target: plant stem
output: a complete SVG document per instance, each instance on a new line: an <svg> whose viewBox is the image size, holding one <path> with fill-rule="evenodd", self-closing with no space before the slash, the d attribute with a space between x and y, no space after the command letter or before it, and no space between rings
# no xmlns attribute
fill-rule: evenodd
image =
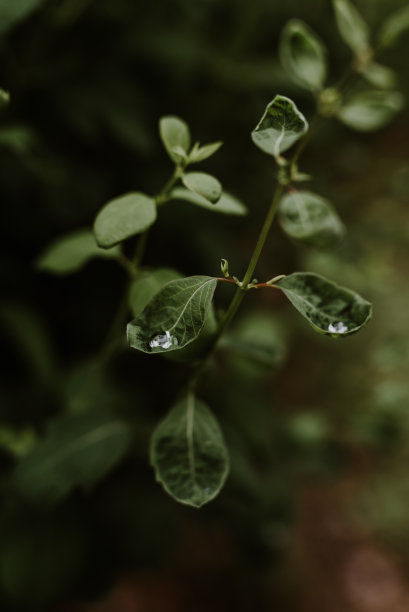
<svg viewBox="0 0 409 612"><path fill-rule="evenodd" d="M221 320L211 346L208 352L193 373L188 383L188 387L191 393L196 388L201 376L221 337L230 324L234 317L248 289L248 285L252 279L253 274L258 262L276 214L284 187L278 183L275 189L274 195L262 227L248 266L241 284L242 286L237 287L236 291L229 306Z"/></svg>

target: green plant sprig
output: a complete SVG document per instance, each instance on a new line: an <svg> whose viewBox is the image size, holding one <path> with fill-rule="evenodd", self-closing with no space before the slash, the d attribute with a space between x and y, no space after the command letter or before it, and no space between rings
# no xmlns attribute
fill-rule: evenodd
<svg viewBox="0 0 409 612"><path fill-rule="evenodd" d="M279 94L269 104L252 134L254 144L273 159L277 166L277 178L274 193L242 280L230 274L228 262L222 258L222 277L194 276L183 278L172 269L147 270L141 266L149 229L155 223L162 205L180 200L223 214L244 215L247 208L232 195L224 192L218 179L206 173L189 171L189 166L204 161L219 149L221 142L200 146L199 142L192 145L189 127L182 119L171 115L160 119L159 128L161 140L174 166L173 174L155 197L135 191L110 201L98 213L94 225L95 242L90 231L82 231L62 239L50 247L37 263L44 270L65 273L78 269L92 257L114 258L128 271L129 280L102 352L105 363L115 351L115 337L119 336L130 306L135 318L127 325L128 345L147 354L163 354L172 358L189 361L195 365L184 392L155 430L151 441L150 460L158 480L173 499L198 508L214 498L220 491L228 474L229 460L221 429L210 409L195 397L196 388L218 344L234 318L247 292L253 289L272 288L281 291L291 304L316 332L335 338L346 337L360 330L371 318L371 304L358 294L314 273L302 272L276 276L262 283L253 277L276 216L283 230L291 240L321 248L331 246L344 236L345 228L334 207L323 196L297 188L298 184L311 178L299 171L298 163L319 117L334 117L350 128L365 132L386 126L402 107L402 98L399 92L389 90L393 84L390 69L374 63L375 51L393 43L409 23L409 14L406 9L387 19L378 36L378 44L371 44L369 27L348 0L333 0L339 33L353 53L352 63L344 78L335 87L326 87L328 69L325 45L308 26L299 20L291 20L284 29L280 44L280 56L287 73L293 80L313 94L317 103L317 111L310 125L292 100ZM235 292L225 313L217 323L213 308L213 296L219 282L235 285ZM118 245L138 234L139 238L134 257L128 260ZM362 77L377 88L349 96L356 75ZM287 159L284 155L290 150L295 152Z"/></svg>

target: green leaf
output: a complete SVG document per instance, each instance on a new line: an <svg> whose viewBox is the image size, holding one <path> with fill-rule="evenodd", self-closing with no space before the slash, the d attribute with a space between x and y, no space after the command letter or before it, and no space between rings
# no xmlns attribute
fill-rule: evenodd
<svg viewBox="0 0 409 612"><path fill-rule="evenodd" d="M174 270L169 268L158 268L158 269L141 273L132 283L129 294L129 303L134 316L137 317L143 310L148 303L154 296L161 289L169 282L181 277L181 274Z"/></svg>
<svg viewBox="0 0 409 612"><path fill-rule="evenodd" d="M384 48L391 46L396 43L402 34L407 30L409 30L409 5L406 5L391 14L383 23L378 36L379 45Z"/></svg>
<svg viewBox="0 0 409 612"><path fill-rule="evenodd" d="M281 289L293 305L312 326L318 332L337 337L350 335L356 332L370 320L372 308L370 303L354 292L339 286L319 275L308 273L294 273L277 282L276 286Z"/></svg>
<svg viewBox="0 0 409 612"><path fill-rule="evenodd" d="M7 105L8 104L10 100L10 96L9 92L4 90L0 88L0 108Z"/></svg>
<svg viewBox="0 0 409 612"><path fill-rule="evenodd" d="M88 487L108 473L123 456L131 443L131 434L127 425L119 419L95 414L83 414L85 415L65 416L55 421L45 437L38 442L29 453L25 455L17 465L13 477L14 486L27 498L43 502L54 502L68 494L73 488L79 486Z"/></svg>
<svg viewBox="0 0 409 612"><path fill-rule="evenodd" d="M44 0L0 0L0 33L3 33L25 18L39 6L44 3Z"/></svg>
<svg viewBox="0 0 409 612"><path fill-rule="evenodd" d="M217 330L217 323L213 304L211 304L209 309L203 326L197 338L180 350L175 350L164 354L164 357L172 361L193 364L203 359L211 348L213 344Z"/></svg>
<svg viewBox="0 0 409 612"><path fill-rule="evenodd" d="M199 195L184 188L174 188L170 195L172 199L178 199L186 201L215 212L232 215L244 216L248 213L246 206L234 196L224 191L216 204L212 204L206 199Z"/></svg>
<svg viewBox="0 0 409 612"><path fill-rule="evenodd" d="M286 72L300 85L308 89L319 90L323 87L327 74L326 49L321 41L311 29L306 24L299 20L293 19L286 24L282 33L280 44L280 55L281 61Z"/></svg>
<svg viewBox="0 0 409 612"><path fill-rule="evenodd" d="M353 51L358 52L367 47L369 42L369 28L367 24L363 19L353 4L347 0L333 0L333 2L338 29L344 41Z"/></svg>
<svg viewBox="0 0 409 612"><path fill-rule="evenodd" d="M49 245L38 258L35 265L40 270L56 274L68 274L76 271L83 267L89 260L96 257L109 258L116 258L120 253L120 247L115 247L108 249L102 249L97 244L92 230L82 229L58 238Z"/></svg>
<svg viewBox="0 0 409 612"><path fill-rule="evenodd" d="M188 164L194 163L198 163L204 161L215 153L216 153L223 143L220 141L208 144L203 146L199 146L199 143L195 143L188 157Z"/></svg>
<svg viewBox="0 0 409 612"><path fill-rule="evenodd" d="M307 244L319 247L325 247L330 246L344 235L345 231L345 227L330 202L320 196L308 191L302 191L294 190L285 195L280 202L279 213L279 220L282 228L288 236L297 241Z"/></svg>
<svg viewBox="0 0 409 612"><path fill-rule="evenodd" d="M180 502L197 508L212 500L220 491L226 479L229 469L228 454L219 425L211 411L204 403L198 401L190 394L171 409L169 413L154 431L151 442L150 461L155 470L156 479L173 498Z"/></svg>
<svg viewBox="0 0 409 612"><path fill-rule="evenodd" d="M163 116L159 122L159 131L161 139L170 158L177 164L178 164L184 161L184 156L188 154L191 140L189 127L183 120L175 116Z"/></svg>
<svg viewBox="0 0 409 612"><path fill-rule="evenodd" d="M192 173L187 173L182 176L182 182L189 190L208 200L211 204L216 204L222 195L222 187L219 181L214 177L206 173L198 172L190 172Z"/></svg>
<svg viewBox="0 0 409 612"><path fill-rule="evenodd" d="M396 73L390 68L382 65L375 62L371 62L364 71L363 75L366 79L369 82L376 87L384 89L390 89L396 85Z"/></svg>
<svg viewBox="0 0 409 612"><path fill-rule="evenodd" d="M375 130L383 127L388 124L403 107L404 103L404 99L401 93L396 91L389 91L373 90L358 94L348 100L338 113L338 118L346 125L356 130L365 132Z"/></svg>
<svg viewBox="0 0 409 612"><path fill-rule="evenodd" d="M283 96L277 95L267 106L263 116L258 124L252 133L252 139L255 145L265 152L279 159L280 154L288 149L298 140L304 135L308 128L308 123L304 117L297 108L293 101Z"/></svg>
<svg viewBox="0 0 409 612"><path fill-rule="evenodd" d="M151 197L139 192L133 192L112 200L105 205L100 211L97 216L94 223L94 231L97 242L102 248L108 248L113 246L132 236L143 232L155 222L157 214L155 201Z"/></svg>
<svg viewBox="0 0 409 612"><path fill-rule="evenodd" d="M146 353L168 352L174 350L179 350L197 338L202 328L211 305L213 296L217 283L217 279L206 276L193 276L169 282L157 293L147 305L140 315L127 325L127 335L130 346Z"/></svg>

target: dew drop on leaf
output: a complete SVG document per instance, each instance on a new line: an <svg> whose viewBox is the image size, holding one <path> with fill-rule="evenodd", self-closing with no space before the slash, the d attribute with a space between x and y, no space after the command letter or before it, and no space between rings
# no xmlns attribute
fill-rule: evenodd
<svg viewBox="0 0 409 612"><path fill-rule="evenodd" d="M156 348L159 347L163 349L167 349L173 346L178 346L178 341L176 337L171 335L169 331L164 332L153 336L149 342L149 346L152 348Z"/></svg>
<svg viewBox="0 0 409 612"><path fill-rule="evenodd" d="M328 329L329 332L339 334L345 333L348 331L348 327L341 321L337 322L336 322L329 324Z"/></svg>

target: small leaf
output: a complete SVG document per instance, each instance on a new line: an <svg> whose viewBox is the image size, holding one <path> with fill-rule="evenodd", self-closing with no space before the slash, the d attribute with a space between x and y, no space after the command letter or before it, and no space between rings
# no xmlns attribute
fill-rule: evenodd
<svg viewBox="0 0 409 612"><path fill-rule="evenodd" d="M110 258L116 258L120 253L119 247L114 247L110 249L102 249L97 244L92 230L83 229L61 237L52 242L38 258L36 262L37 269L56 274L68 274L76 271L83 267L89 260L95 257Z"/></svg>
<svg viewBox="0 0 409 612"><path fill-rule="evenodd" d="M182 182L188 189L204 198L213 204L216 204L220 198L222 193L222 187L219 181L214 177L206 173L198 172L190 172L192 173L187 173L182 176Z"/></svg>
<svg viewBox="0 0 409 612"><path fill-rule="evenodd" d="M182 503L198 508L215 498L221 489L226 479L229 469L228 454L219 425L211 411L204 403L198 401L190 394L173 407L165 418L157 427L152 436L150 456L151 464L155 468L156 479L173 498Z"/></svg>
<svg viewBox="0 0 409 612"><path fill-rule="evenodd" d="M383 127L389 123L402 108L404 104L404 98L400 92L393 91L393 92L377 90L373 90L357 94L348 100L338 113L338 117L343 123L352 128L363 132L375 130Z"/></svg>
<svg viewBox="0 0 409 612"><path fill-rule="evenodd" d="M188 163L197 163L201 162L205 160L217 152L223 143L220 140L219 142L211 143L200 147L197 142L194 146L188 157Z"/></svg>
<svg viewBox="0 0 409 612"><path fill-rule="evenodd" d="M226 214L243 216L248 213L246 206L234 196L224 191L216 204L212 204L206 199L199 195L184 188L174 188L170 194L172 199L178 199L186 201L215 212Z"/></svg>
<svg viewBox="0 0 409 612"><path fill-rule="evenodd" d="M358 52L367 47L369 42L369 28L367 24L363 19L353 4L348 0L333 0L333 2L338 29L344 41L353 51Z"/></svg>
<svg viewBox="0 0 409 612"><path fill-rule="evenodd" d="M13 477L14 484L21 494L30 499L42 502L54 502L66 495L76 486L88 487L106 474L122 457L128 448L131 440L131 436L128 426L120 420L100 415L86 414L87 415L65 416L55 421L49 431L17 465Z"/></svg>
<svg viewBox="0 0 409 612"><path fill-rule="evenodd" d="M156 218L156 207L155 202L151 197L139 192L133 192L112 200L105 205L100 211L97 216L94 223L94 231L97 242L102 248L108 248L113 246L132 236L143 232L155 222Z"/></svg>
<svg viewBox="0 0 409 612"><path fill-rule="evenodd" d="M280 154L288 149L298 140L304 135L308 128L308 123L304 117L297 108L293 101L283 96L277 95L267 106L263 116L258 124L252 133L252 139L255 145L265 152L279 159Z"/></svg>
<svg viewBox="0 0 409 612"><path fill-rule="evenodd" d="M379 45L384 48L391 46L396 43L402 34L407 30L409 30L409 5L406 5L391 14L383 23L378 36Z"/></svg>
<svg viewBox="0 0 409 612"><path fill-rule="evenodd" d="M161 139L170 158L177 164L183 162L185 156L188 154L191 140L189 127L183 120L175 116L163 116L159 122L159 130ZM180 152L178 148L182 149Z"/></svg>
<svg viewBox="0 0 409 612"><path fill-rule="evenodd" d="M127 325L127 335L130 346L146 353L168 352L181 349L197 338L203 326L212 302L213 295L217 284L217 279L206 276L193 276L169 282L157 293L147 305L140 315Z"/></svg>
<svg viewBox="0 0 409 612"><path fill-rule="evenodd" d="M141 273L132 283L129 294L129 303L134 316L137 317L143 310L148 303L154 296L161 289L169 282L181 277L181 274L174 270L169 268L158 268L158 269Z"/></svg>
<svg viewBox="0 0 409 612"><path fill-rule="evenodd" d="M293 305L312 326L318 332L335 337L345 336L355 333L371 319L372 305L358 294L345 288L341 287L319 275L308 273L294 273L277 282L276 286L281 289Z"/></svg>
<svg viewBox="0 0 409 612"><path fill-rule="evenodd" d="M309 89L318 90L323 87L327 74L326 50L322 42L316 35L306 24L299 20L293 19L286 24L282 33L280 44L280 55L281 61L286 72L300 85Z"/></svg>
<svg viewBox="0 0 409 612"><path fill-rule="evenodd" d="M396 85L396 73L390 68L382 65L375 62L371 62L364 71L363 75L366 79L369 82L376 87L384 89L390 89Z"/></svg>
<svg viewBox="0 0 409 612"><path fill-rule="evenodd" d="M332 205L324 198L308 191L300 191L294 190L284 196L280 202L279 213L279 220L281 226L288 236L297 241L319 247L325 247L330 246L341 238L345 232L345 228L343 224Z"/></svg>

